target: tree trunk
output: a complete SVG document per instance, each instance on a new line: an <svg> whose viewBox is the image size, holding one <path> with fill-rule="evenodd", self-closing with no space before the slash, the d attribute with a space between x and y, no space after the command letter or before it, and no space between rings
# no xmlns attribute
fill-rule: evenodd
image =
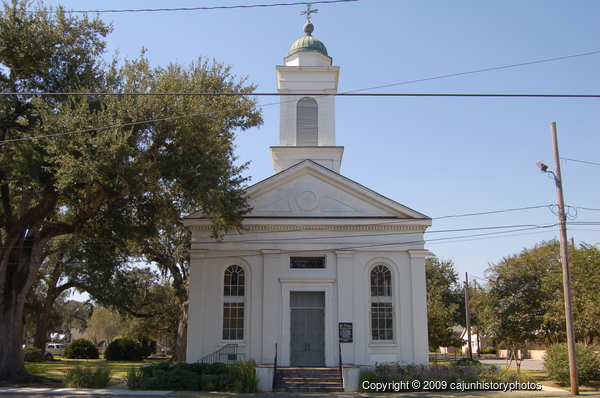
<svg viewBox="0 0 600 398"><path fill-rule="evenodd" d="M24 317L24 308L26 295L34 281L41 264L42 251L47 239L26 238L17 240L13 247L6 248L0 266L0 380L17 381L28 375L24 367L23 357Z"/></svg>
<svg viewBox="0 0 600 398"><path fill-rule="evenodd" d="M181 298L178 294L181 308L181 314L178 327L173 355L171 359L171 363L186 362L187 350L187 342L188 320L188 305L187 296L184 302L181 302Z"/></svg>
<svg viewBox="0 0 600 398"><path fill-rule="evenodd" d="M54 276L50 279L43 310L38 317L36 325L36 329L34 339L34 346L43 350L45 350L49 320L55 303L59 296L65 291L75 286L75 285L72 281L56 287L56 283L61 273L61 268L59 263L55 268Z"/></svg>
<svg viewBox="0 0 600 398"><path fill-rule="evenodd" d="M37 319L35 332L34 337L34 346L44 351L46 346L47 336L48 324L52 309L52 305L49 306L46 298L46 302L42 311L39 315Z"/></svg>
<svg viewBox="0 0 600 398"><path fill-rule="evenodd" d="M0 298L0 337L0 375L0 380L13 381L17 381L28 375L24 367L22 346L23 342L23 324L24 306L25 300L21 298L25 295L12 291L9 286L1 286L0 289L4 289Z"/></svg>

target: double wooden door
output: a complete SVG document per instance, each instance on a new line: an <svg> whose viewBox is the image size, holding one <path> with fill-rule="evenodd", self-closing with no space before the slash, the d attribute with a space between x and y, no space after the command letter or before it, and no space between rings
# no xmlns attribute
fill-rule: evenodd
<svg viewBox="0 0 600 398"><path fill-rule="evenodd" d="M290 298L291 314L291 355L290 362L291 366L325 366L325 329L324 325L325 311L325 300L323 292L291 292Z"/></svg>

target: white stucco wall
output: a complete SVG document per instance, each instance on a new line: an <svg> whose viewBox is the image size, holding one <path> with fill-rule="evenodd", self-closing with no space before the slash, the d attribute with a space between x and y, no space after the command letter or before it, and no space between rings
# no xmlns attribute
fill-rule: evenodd
<svg viewBox="0 0 600 398"><path fill-rule="evenodd" d="M188 360L194 361L226 343L222 338L223 271L231 264L239 264L246 273L245 320L244 340L236 342L241 356L254 359L261 364L272 364L276 342L278 346L280 366L290 366L290 292L314 291L325 292L325 364L332 367L338 364L338 326L340 322L351 322L353 329L353 343L341 343L344 364L368 365L381 362L428 363L425 282L425 251L423 247L423 234L431 220L410 210L309 161L249 189L250 203L255 210L246 221L247 230L242 234L230 234L221 243L211 242L208 220L193 217L186 221L193 233L189 313ZM370 271L377 264L385 264L392 272L395 341L371 342L370 319ZM320 255L326 258L326 269L289 269L290 255ZM393 213L406 218L389 218Z"/></svg>

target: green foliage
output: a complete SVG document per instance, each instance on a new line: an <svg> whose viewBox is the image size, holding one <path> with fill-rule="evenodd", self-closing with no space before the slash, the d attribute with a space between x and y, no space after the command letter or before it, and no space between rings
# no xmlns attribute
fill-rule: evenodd
<svg viewBox="0 0 600 398"><path fill-rule="evenodd" d="M496 348L492 347L487 347L481 350L481 354L488 355L496 355L497 353L497 352Z"/></svg>
<svg viewBox="0 0 600 398"><path fill-rule="evenodd" d="M140 351L143 358L146 358L150 356L155 352L157 345L156 341L143 337L138 342L138 343L140 347Z"/></svg>
<svg viewBox="0 0 600 398"><path fill-rule="evenodd" d="M486 297L485 319L483 323L496 343L505 345L510 351L515 351L527 343L536 340L542 324L544 309L542 303L543 295L541 289L543 275L547 273L550 265L548 262L540 262L535 255L528 251L523 251L521 254L503 258L501 262L492 266Z"/></svg>
<svg viewBox="0 0 600 398"><path fill-rule="evenodd" d="M239 393L252 393L257 391L258 383L258 379L256 373L256 362L251 360L252 361L238 362L230 366L230 373L233 377L235 381L234 386L234 392Z"/></svg>
<svg viewBox="0 0 600 398"><path fill-rule="evenodd" d="M425 381L429 383L438 381L445 382L446 389L450 388L450 383L462 382L469 383L481 382L512 383L516 382L523 383L536 383L535 379L529 376L506 370L501 370L497 367L493 365L487 366L473 366L469 364L465 366L447 365L434 365L430 366L420 365L410 365L398 363L381 363L372 368L361 368L359 375L359 390L363 392L377 392L367 389L363 389L363 382L367 381L367 385L373 383L390 383L408 382L409 387L411 382L415 380L420 381L419 385L423 386ZM445 384L437 384L441 387Z"/></svg>
<svg viewBox="0 0 600 398"><path fill-rule="evenodd" d="M489 278L480 315L485 318L482 323L488 336L498 344L514 352L528 343L537 341L548 344L566 341L562 271L559 241L542 242L531 249L525 249L520 253L503 258L500 262L491 266L487 271ZM575 332L576 340L591 345L598 341L600 334L600 290L596 287L600 286L600 249L583 243L579 247L569 246L569 257Z"/></svg>
<svg viewBox="0 0 600 398"><path fill-rule="evenodd" d="M569 261L575 336L577 341L590 345L600 342L600 288L600 251L598 247L583 243L579 247L569 246ZM562 264L558 263L543 279L543 291L549 299L544 301L546 309L543 319L543 329L553 332L551 338L547 340L551 343L566 341L564 306L564 297L562 271ZM551 243L557 252L559 251L559 243L555 241Z"/></svg>
<svg viewBox="0 0 600 398"><path fill-rule="evenodd" d="M191 364L183 363L172 365L166 362L142 367L138 370L132 369L128 372L127 378L128 388L144 390L186 390L236 392L243 393L251 393L256 391L258 383L256 375L256 364L253 360L245 362L238 362L232 365L227 365L220 363L207 364L201 363L195 363Z"/></svg>
<svg viewBox="0 0 600 398"><path fill-rule="evenodd" d="M131 367L127 372L125 378L128 390L144 390L144 383L146 379L143 374L141 370Z"/></svg>
<svg viewBox="0 0 600 398"><path fill-rule="evenodd" d="M129 294L126 299L121 300L121 293L109 298L106 294L103 300L110 301L113 306L116 302L119 309L124 313L122 327L119 334L140 342L157 339L166 339L172 341L176 336L180 311L180 307L174 290L167 281L161 281L158 274L148 269L134 269L126 273L124 280L120 280L118 284L125 285ZM147 350L151 350L146 356L153 352L155 347L148 346Z"/></svg>
<svg viewBox="0 0 600 398"><path fill-rule="evenodd" d="M25 370L29 373L33 374L42 375L47 373L47 368L42 365L34 363L29 363L25 364Z"/></svg>
<svg viewBox="0 0 600 398"><path fill-rule="evenodd" d="M124 338L113 340L107 347L104 353L105 360L116 361L141 361L143 358L143 350L140 343L134 342L132 339Z"/></svg>
<svg viewBox="0 0 600 398"><path fill-rule="evenodd" d="M99 307L95 309L88 323L88 327L86 330L86 335L91 339L99 343L103 341L107 343L113 340L118 335L121 333L123 326L123 317L117 311L110 308Z"/></svg>
<svg viewBox="0 0 600 398"><path fill-rule="evenodd" d="M64 380L66 387L73 388L103 388L107 386L111 377L111 369L106 367L101 367L93 368L77 366L66 371Z"/></svg>
<svg viewBox="0 0 600 398"><path fill-rule="evenodd" d="M431 253L426 259L427 306L428 328L430 350L435 351L438 347L457 346L461 346L462 342L453 332L452 327L456 325L455 314L459 307L459 303L461 299L458 283L458 275L455 269L452 261L446 261L440 260Z"/></svg>
<svg viewBox="0 0 600 398"><path fill-rule="evenodd" d="M462 358L456 362L456 365L459 366L477 366L481 365L481 362L477 360L469 358Z"/></svg>
<svg viewBox="0 0 600 398"><path fill-rule="evenodd" d="M27 362L44 362L46 359L42 350L36 347L26 346L23 351L24 357L24 361Z"/></svg>
<svg viewBox="0 0 600 398"><path fill-rule="evenodd" d="M165 67L153 67L143 55L138 60L104 63L105 37L112 29L97 18L66 14L63 9L49 10L41 3L32 8L28 0L4 1L4 12L0 13L0 93L161 93L170 92L227 93L227 96L161 96L7 95L0 96L0 129L3 139L0 161L3 205L0 210L0 234L12 244L0 248L0 275L22 275L17 284L12 276L0 280L0 305L4 323L16 326L0 336L1 379L6 379L24 371L19 356L2 354L13 353L22 343L23 300L34 282L49 244L54 238L88 234L81 247L80 272L71 272L64 279L92 288L114 286L113 276L122 264L122 259L141 246L140 242L153 240L170 225L176 225L182 216L200 208L211 222L213 237L220 238L228 231L242 228L242 218L250 210L244 194L246 164L238 164L233 145L235 134L263 123L255 99L250 96L256 87L233 75L231 67L201 59L188 66L173 63Z"/></svg>
<svg viewBox="0 0 600 398"><path fill-rule="evenodd" d="M148 388L154 390L198 390L200 383L200 379L198 375L192 371L180 368L176 369L172 369L169 371L163 371L157 372L153 378L149 380Z"/></svg>
<svg viewBox="0 0 600 398"><path fill-rule="evenodd" d="M99 359L99 353L98 349L91 341L84 339L78 339L73 341L70 345L66 347L63 353L63 358L78 359Z"/></svg>
<svg viewBox="0 0 600 398"><path fill-rule="evenodd" d="M560 343L552 346L547 349L544 358L544 366L550 378L555 380L564 385L570 386L570 372L568 351L568 347L566 343ZM576 344L576 352L579 384L585 385L592 381L600 381L600 357L591 346L586 346L582 344Z"/></svg>

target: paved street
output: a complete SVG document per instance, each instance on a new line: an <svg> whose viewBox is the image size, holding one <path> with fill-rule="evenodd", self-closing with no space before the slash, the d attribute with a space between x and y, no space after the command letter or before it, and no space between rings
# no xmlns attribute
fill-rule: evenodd
<svg viewBox="0 0 600 398"><path fill-rule="evenodd" d="M521 364L521 369L543 370L543 361L540 360L524 359ZM486 364L491 364L496 365L501 367L505 367L507 363L506 359L477 359ZM514 361L511 365L511 369L516 369L516 365Z"/></svg>

